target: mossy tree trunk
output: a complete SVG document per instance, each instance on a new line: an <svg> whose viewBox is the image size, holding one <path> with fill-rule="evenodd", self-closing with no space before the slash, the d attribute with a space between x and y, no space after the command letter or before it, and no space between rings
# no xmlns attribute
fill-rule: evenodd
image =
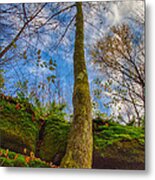
<svg viewBox="0 0 155 180"><path fill-rule="evenodd" d="M84 24L83 19L82 2L77 2L76 5L77 10L76 19L76 35L75 39L74 62L74 91L73 96L74 116L73 121L70 133L68 139L68 141L66 153L61 163L61 167L66 168L91 168L92 164L92 151L93 147L92 128L91 105L90 93L89 88L88 78L85 61L84 52Z"/></svg>

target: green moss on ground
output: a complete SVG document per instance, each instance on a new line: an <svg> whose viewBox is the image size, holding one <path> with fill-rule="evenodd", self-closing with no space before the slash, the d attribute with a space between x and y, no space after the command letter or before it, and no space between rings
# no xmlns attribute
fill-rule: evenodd
<svg viewBox="0 0 155 180"><path fill-rule="evenodd" d="M36 141L38 137L39 129L38 123L36 121L32 122L32 113L28 112L27 113L27 109L24 106L20 105L21 106L18 110L17 104L19 103L11 102L6 100L1 97L0 100L0 137L1 137L0 141L1 147L6 148L8 148L13 151L22 153L24 149L25 148L26 148L28 153L31 151L35 152Z"/></svg>

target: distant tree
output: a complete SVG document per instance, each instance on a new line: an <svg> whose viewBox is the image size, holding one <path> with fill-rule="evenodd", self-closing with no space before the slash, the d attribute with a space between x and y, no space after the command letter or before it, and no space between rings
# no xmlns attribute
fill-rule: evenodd
<svg viewBox="0 0 155 180"><path fill-rule="evenodd" d="M139 127L141 124L141 117L144 116L145 96L145 71L144 67L145 67L144 63L145 57L144 48L144 44L143 33L140 40L135 38L137 38L131 31L128 25L123 24L123 25L116 27L112 27L110 33L104 38L99 40L94 47L92 51L92 56L94 60L93 62L100 70L104 75L107 80L103 85L101 82L102 89L107 92L105 94L109 96L112 100L111 103L117 112L117 113L120 118L123 114L121 110L125 111L127 117L129 121L133 119L134 115ZM118 110L115 106L120 105Z"/></svg>

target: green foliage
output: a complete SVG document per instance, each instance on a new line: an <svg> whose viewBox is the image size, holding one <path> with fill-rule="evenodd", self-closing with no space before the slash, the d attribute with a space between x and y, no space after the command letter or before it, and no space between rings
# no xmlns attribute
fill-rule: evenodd
<svg viewBox="0 0 155 180"><path fill-rule="evenodd" d="M15 88L16 86L19 90L17 93L17 100L24 102L28 102L29 101L28 96L28 80L26 80L22 82L20 81L19 81L15 84Z"/></svg>
<svg viewBox="0 0 155 180"><path fill-rule="evenodd" d="M33 159L35 160L31 160L28 165L30 166L28 167L40 168L42 168L45 167L43 168L50 167L48 164L43 161L42 161L38 159Z"/></svg>
<svg viewBox="0 0 155 180"><path fill-rule="evenodd" d="M41 54L41 50L39 49L37 52L38 56L39 55Z"/></svg>
<svg viewBox="0 0 155 180"><path fill-rule="evenodd" d="M12 46L13 44L13 48L15 48L16 50L17 46L15 42L13 42Z"/></svg>
<svg viewBox="0 0 155 180"><path fill-rule="evenodd" d="M63 120L66 114L64 111L66 107L66 106L65 102L64 104L57 104L53 101L48 107L47 112L49 115L47 118L48 120L54 118L60 119L61 120L62 118Z"/></svg>
<svg viewBox="0 0 155 180"><path fill-rule="evenodd" d="M23 57L26 61L27 57L27 52L25 50L23 53Z"/></svg>
<svg viewBox="0 0 155 180"><path fill-rule="evenodd" d="M13 166L16 167L28 167L28 165L25 161L25 160L24 156L19 156L17 159L13 160Z"/></svg>
<svg viewBox="0 0 155 180"><path fill-rule="evenodd" d="M1 166L4 167L14 167L14 164L12 160L8 160L8 159L4 157L0 157L0 168Z"/></svg>
<svg viewBox="0 0 155 180"><path fill-rule="evenodd" d="M52 76L48 76L47 79L48 82L52 81L52 83L54 83L56 78L56 76L54 75L50 75Z"/></svg>
<svg viewBox="0 0 155 180"><path fill-rule="evenodd" d="M55 67L51 66L49 68L50 71L54 71L55 69Z"/></svg>
<svg viewBox="0 0 155 180"><path fill-rule="evenodd" d="M0 166L7 167L37 167L35 168L44 167L50 167L50 165L45 162L40 160L41 159L35 158L32 159L30 157L22 155L23 154L17 154L13 152L8 150L2 149L0 147ZM28 158L31 160L27 161L26 161L26 158ZM7 150L9 152L6 154Z"/></svg>

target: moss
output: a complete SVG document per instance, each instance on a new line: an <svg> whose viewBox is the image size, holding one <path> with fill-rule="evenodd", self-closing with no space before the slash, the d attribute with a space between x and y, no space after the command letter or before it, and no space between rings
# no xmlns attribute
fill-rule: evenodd
<svg viewBox="0 0 155 180"><path fill-rule="evenodd" d="M93 168L103 168L108 169L106 168L115 169L144 169L145 160L144 139L144 130L145 129L136 127L128 126L124 126L117 123L113 122L106 121L101 123L101 119L100 121L95 121L94 128L94 153L93 164Z"/></svg>
<svg viewBox="0 0 155 180"><path fill-rule="evenodd" d="M56 117L51 117L51 119L49 119L46 121L45 130L43 134L43 139L42 143L40 147L40 151L39 154L41 158L47 161L54 161L55 156L58 154L64 154L66 149L67 142L67 138L70 126L68 122L63 119L59 119Z"/></svg>
<svg viewBox="0 0 155 180"><path fill-rule="evenodd" d="M27 148L27 152L29 153L31 151L35 152L35 148L37 137L38 137L39 127L37 122L33 122L32 119L32 114L25 111L27 110L23 109L16 109L16 104L12 103L9 102L9 101L1 99L0 104L0 125L1 147L8 148L16 152L23 152L24 148Z"/></svg>
<svg viewBox="0 0 155 180"><path fill-rule="evenodd" d="M105 149L107 145L112 144L118 141L126 140L130 140L137 139L138 143L144 145L144 130L141 128L130 126L124 126L117 123L108 121L102 122L102 120L99 121L95 121L94 124L94 145L99 149L104 150L104 147Z"/></svg>
<svg viewBox="0 0 155 180"><path fill-rule="evenodd" d="M19 156L17 159L13 160L13 166L16 167L28 167L28 165L25 161L25 158L23 156Z"/></svg>
<svg viewBox="0 0 155 180"><path fill-rule="evenodd" d="M74 157L71 156L73 155L71 151L69 151L68 154L67 158L64 158L61 163L61 166L64 168L74 168L72 167L76 168L80 168L80 164L79 166L75 160L74 162Z"/></svg>
<svg viewBox="0 0 155 180"><path fill-rule="evenodd" d="M133 162L137 162L144 163L144 146L140 145L138 141L133 139L133 140L126 141L122 141L116 142L111 145L110 145L105 149L104 153L104 157L109 158L118 159L119 161L123 161L122 160L129 163Z"/></svg>
<svg viewBox="0 0 155 180"><path fill-rule="evenodd" d="M14 164L12 160L8 160L8 159L4 157L0 157L0 168L1 166L4 167L14 167Z"/></svg>
<svg viewBox="0 0 155 180"><path fill-rule="evenodd" d="M49 165L43 161L39 160L35 159L37 160L31 160L28 165L30 166L28 167L41 168L45 168L49 167Z"/></svg>

